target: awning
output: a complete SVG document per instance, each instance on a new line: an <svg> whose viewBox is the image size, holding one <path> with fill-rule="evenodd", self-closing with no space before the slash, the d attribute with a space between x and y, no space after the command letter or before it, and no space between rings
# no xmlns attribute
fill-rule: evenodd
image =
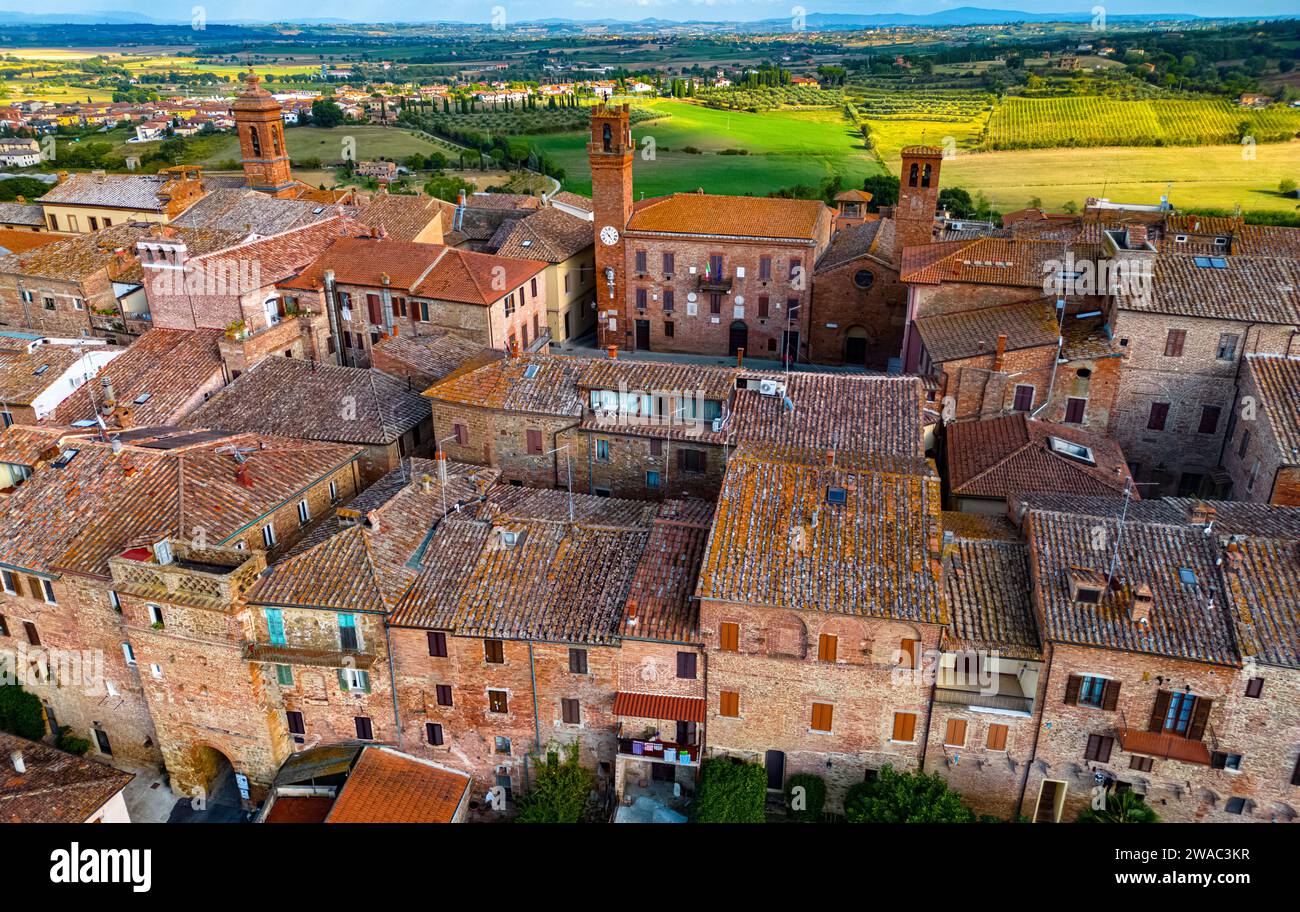
<svg viewBox="0 0 1300 912"><path fill-rule="evenodd" d="M705 721L706 701L702 698L693 698L639 693L617 692L613 710L615 715L652 719L702 723Z"/></svg>

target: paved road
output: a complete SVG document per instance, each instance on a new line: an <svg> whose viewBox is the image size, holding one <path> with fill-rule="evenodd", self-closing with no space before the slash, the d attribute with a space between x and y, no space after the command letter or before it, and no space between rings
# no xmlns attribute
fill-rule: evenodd
<svg viewBox="0 0 1300 912"><path fill-rule="evenodd" d="M196 808L195 802L188 798L180 799L172 810L167 823L234 823L247 822L251 816L242 809L239 792L235 783L233 770L227 768L214 783L211 794L201 806Z"/></svg>

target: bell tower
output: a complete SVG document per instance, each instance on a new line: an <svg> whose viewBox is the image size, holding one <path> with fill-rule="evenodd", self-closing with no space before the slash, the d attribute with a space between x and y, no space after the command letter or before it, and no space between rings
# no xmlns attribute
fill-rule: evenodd
<svg viewBox="0 0 1300 912"><path fill-rule="evenodd" d="M277 195L296 187L284 138L280 105L268 91L261 87L259 78L251 68L245 79L246 87L232 105L240 147L242 163L248 185L254 189Z"/></svg>
<svg viewBox="0 0 1300 912"><path fill-rule="evenodd" d="M592 178L592 194L595 232L596 296L599 341L602 346L629 347L631 327L626 318L626 263L624 233L633 209L632 165L635 148L630 131L630 104L617 105L598 105L592 109L590 138L588 149Z"/></svg>
<svg viewBox="0 0 1300 912"><path fill-rule="evenodd" d="M895 212L895 262L901 263L902 247L929 244L933 241L934 221L938 205L940 168L943 160L943 149L927 146L911 146L902 149L899 200Z"/></svg>

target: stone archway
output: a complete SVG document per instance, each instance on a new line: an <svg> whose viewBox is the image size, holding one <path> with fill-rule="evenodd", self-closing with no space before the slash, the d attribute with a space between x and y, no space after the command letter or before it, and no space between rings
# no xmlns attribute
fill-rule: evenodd
<svg viewBox="0 0 1300 912"><path fill-rule="evenodd" d="M868 354L873 341L867 328L861 325L854 325L845 330L843 359L846 364L865 366Z"/></svg>

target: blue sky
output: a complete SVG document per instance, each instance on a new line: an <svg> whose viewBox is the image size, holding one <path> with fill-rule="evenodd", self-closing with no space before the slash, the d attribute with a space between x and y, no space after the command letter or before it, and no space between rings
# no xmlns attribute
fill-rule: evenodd
<svg viewBox="0 0 1300 912"><path fill-rule="evenodd" d="M44 12L132 11L170 20L189 20L191 8L197 3L205 6L209 20L321 18L328 17L373 22L442 19L489 22L494 5L504 7L509 22L551 17L634 20L651 17L680 20L723 20L738 21L787 17L795 4L789 0L561 0L465 0L452 4L413 2L409 0L374 0L360 5L354 0L282 0L270 6L263 0L132 0L108 3L98 0L50 0L39 5ZM1085 12L1099 0L966 0L866 3L847 0L799 0L807 12L864 13L923 13L963 6L1043 12ZM1226 5L1220 0L1100 0L1110 14L1153 12L1181 12L1210 16L1293 15L1297 12L1295 0L1263 0ZM31 3L0 0L0 9L33 13Z"/></svg>

